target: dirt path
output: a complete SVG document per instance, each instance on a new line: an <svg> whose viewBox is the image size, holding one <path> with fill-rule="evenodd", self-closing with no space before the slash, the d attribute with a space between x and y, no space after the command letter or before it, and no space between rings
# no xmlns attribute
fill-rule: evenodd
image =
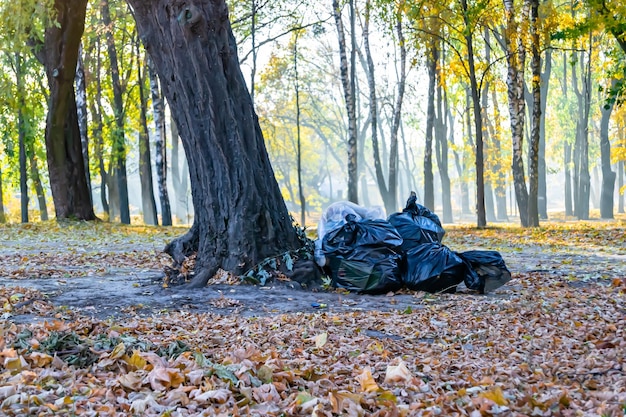
<svg viewBox="0 0 626 417"><path fill-rule="evenodd" d="M312 312L318 310L332 312L351 311L386 311L424 308L424 293L401 292L392 296L386 295L373 296L320 290L314 291L303 289L296 282L277 282L265 287L246 285L211 285L199 290L189 290L178 287L163 288L163 272L156 261L162 254L157 255L158 242L138 243L115 242L110 244L99 242L74 248L62 242L42 242L29 239L9 241L0 247L0 285L25 287L39 290L56 306L78 311L84 314L99 318L115 317L133 311L141 315L183 310L252 316L280 313ZM514 278L506 285L485 297L508 297L514 295L526 273L536 273L565 278L571 285L582 286L592 284L598 280L626 276L626 255L605 252L601 250L551 251L532 246L501 252ZM26 322L51 318L25 314L10 316L13 322ZM456 297L482 297L465 291L462 284ZM131 253L133 261L123 262ZM23 279L14 279L18 271Z"/></svg>

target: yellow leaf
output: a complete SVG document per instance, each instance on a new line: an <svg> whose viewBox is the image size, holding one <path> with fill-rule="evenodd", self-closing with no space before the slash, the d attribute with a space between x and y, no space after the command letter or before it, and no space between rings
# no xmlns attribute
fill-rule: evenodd
<svg viewBox="0 0 626 417"><path fill-rule="evenodd" d="M501 406L507 405L509 403L508 402L504 396L503 392L500 387L496 387L494 390L481 393L479 396L488 399Z"/></svg>
<svg viewBox="0 0 626 417"><path fill-rule="evenodd" d="M147 361L141 356L139 351L135 350L130 358L126 361L129 366L134 369L139 369L137 370L143 369L146 365Z"/></svg>
<svg viewBox="0 0 626 417"><path fill-rule="evenodd" d="M360 384L363 391L370 392L378 391L380 389L372 376L370 367L365 367L363 371L357 378Z"/></svg>
<svg viewBox="0 0 626 417"><path fill-rule="evenodd" d="M326 344L327 340L327 335L328 337L327 331L316 336L315 339L316 348L320 348L324 346Z"/></svg>
<svg viewBox="0 0 626 417"><path fill-rule="evenodd" d="M112 359L117 359L121 358L124 354L126 349L124 343L120 342L113 350L110 355L111 360Z"/></svg>

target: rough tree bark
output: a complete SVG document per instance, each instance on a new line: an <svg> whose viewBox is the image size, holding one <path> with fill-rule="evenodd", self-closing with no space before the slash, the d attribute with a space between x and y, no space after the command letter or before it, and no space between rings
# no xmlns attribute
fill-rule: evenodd
<svg viewBox="0 0 626 417"><path fill-rule="evenodd" d="M299 241L272 170L257 117L237 58L237 46L230 27L227 8L224 0L192 0L172 2L168 0L128 0L134 11L140 35L154 63L188 157L195 214L194 222L188 233L172 242L165 249L178 263L197 250L195 274L190 286L204 286L219 268L241 274L264 259L299 247Z"/></svg>
<svg viewBox="0 0 626 417"><path fill-rule="evenodd" d="M79 129L74 88L74 82L80 41L84 28L87 0L55 0L54 4L58 25L53 25L45 30L44 47L36 54L45 67L50 93L45 135L50 185L54 203L57 220L72 218L83 220L94 220L95 217L87 184Z"/></svg>

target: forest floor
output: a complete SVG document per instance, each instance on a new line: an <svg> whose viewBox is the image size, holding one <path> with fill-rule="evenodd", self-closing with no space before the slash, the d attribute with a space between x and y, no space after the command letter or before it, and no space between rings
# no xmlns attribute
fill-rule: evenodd
<svg viewBox="0 0 626 417"><path fill-rule="evenodd" d="M0 413L10 415L239 415L624 415L626 406L626 217L610 221L550 221L528 231L511 224L498 223L480 231L469 225L446 225L445 244L454 250L485 249L500 251L514 279L492 293L481 295L462 289L455 294L435 295L404 290L386 295L369 296L328 289L303 289L296 283L279 281L263 287L215 283L197 291L164 285L162 269L170 263L162 247L185 229L76 223L60 225L54 222L0 226L0 300L3 305L0 345Z"/></svg>

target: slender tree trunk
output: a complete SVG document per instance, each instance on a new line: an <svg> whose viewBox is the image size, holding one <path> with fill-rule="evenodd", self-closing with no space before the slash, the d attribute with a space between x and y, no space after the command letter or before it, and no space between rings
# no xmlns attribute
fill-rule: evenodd
<svg viewBox="0 0 626 417"><path fill-rule="evenodd" d="M178 130L176 123L171 116L170 121L171 153L171 172L176 204L176 215L180 218L185 218L188 224L189 218L188 189L189 175L186 161L187 160L184 152L181 159L179 148L180 141ZM182 161L182 168L180 165L180 161ZM183 212L185 216L181 216Z"/></svg>
<svg viewBox="0 0 626 417"><path fill-rule="evenodd" d="M625 166L624 161L619 161L618 164L618 213L625 213L624 194L625 194L624 189L624 179L625 171L626 167Z"/></svg>
<svg viewBox="0 0 626 417"><path fill-rule="evenodd" d="M107 29L105 35L110 63L111 80L112 80L114 98L113 109L115 117L115 128L113 134L113 176L116 180L120 211L120 219L122 224L130 224L130 216L126 166L126 151L124 127L124 113L123 94L119 71L117 52L113 37L110 13L109 0L101 0L101 10L103 23Z"/></svg>
<svg viewBox="0 0 626 417"><path fill-rule="evenodd" d="M609 124L612 111L614 106L614 102L601 105L601 115L600 142L601 157L602 177L601 195L600 208L601 218L606 219L613 219L614 203L614 193L616 174L611 168L611 146L609 136ZM617 83L614 78L611 83L612 90Z"/></svg>
<svg viewBox="0 0 626 417"><path fill-rule="evenodd" d="M388 214L397 211L398 207L398 198L397 194L398 188L397 184L398 180L398 133L401 122L402 107L406 82L406 43L404 37L402 26L402 13L397 10L396 33L400 50L400 71L397 89L398 87L393 113L393 119L390 138L389 171L388 180L389 178L389 202L386 206Z"/></svg>
<svg viewBox="0 0 626 417"><path fill-rule="evenodd" d="M155 128L155 162L157 174L157 181L159 193L159 198L161 207L162 225L167 226L172 225L172 221L170 204L167 186L167 169L166 148L165 125L165 116L163 100L159 86L159 79L150 57L148 64L154 118Z"/></svg>
<svg viewBox="0 0 626 417"><path fill-rule="evenodd" d="M338 33L340 56L340 71L348 119L348 162L347 166L348 174L348 200L358 205L358 177L357 136L355 84L354 69L354 63L352 63L352 67L349 75L348 65L346 40L342 18L338 0L333 0L333 12ZM356 49L353 47L351 53L351 62L353 58ZM351 23L353 20L353 7L351 7ZM351 0L351 5L354 0Z"/></svg>
<svg viewBox="0 0 626 417"><path fill-rule="evenodd" d="M435 99L436 71L438 63L438 50L434 40L430 40L430 46L428 50L427 62L428 82L427 111L425 144L424 153L424 205L430 209L434 209L434 182L433 173L432 150L433 135L435 116Z"/></svg>
<svg viewBox="0 0 626 417"><path fill-rule="evenodd" d="M467 0L460 0L464 11L465 35L471 91L473 106L476 138L475 157L476 179L476 195L477 227L483 227L487 226L485 207L484 169L483 142L482 113L480 103L480 93L477 82L475 70L473 46L473 34L470 28Z"/></svg>
<svg viewBox="0 0 626 417"><path fill-rule="evenodd" d="M22 58L20 53L15 54L16 61L15 65L16 75L18 110L18 121L17 125L18 133L19 161L20 183L21 223L29 223L28 206L29 199L28 194L27 177L27 163L26 140L26 136L24 116L24 108L25 104L23 94L24 89L23 85Z"/></svg>
<svg viewBox="0 0 626 417"><path fill-rule="evenodd" d="M219 268L238 274L243 274L266 258L298 249L300 245L269 161L262 134L238 60L236 43L230 27L227 7L223 0L186 5L164 0L128 0L134 10L139 32L152 59L179 130L188 157L195 214L193 225L188 233L169 244L166 250L178 263L197 250L192 286L204 286Z"/></svg>
<svg viewBox="0 0 626 417"><path fill-rule="evenodd" d="M107 196L108 175L104 161L103 138L102 99L102 89L100 76L101 72L100 43L100 38L98 38L96 44L97 44L95 57L96 61L95 80L95 93L89 103L90 110L92 117L92 127L91 136L94 141L94 155L98 163L98 171L100 178L100 198L103 210L110 219L109 206Z"/></svg>
<svg viewBox="0 0 626 417"><path fill-rule="evenodd" d="M48 113L46 123L46 146L50 185L54 202L56 216L58 220L72 218L83 220L94 220L95 216L87 183L78 122L74 85L75 74L78 60L78 50L84 27L87 0L55 0L54 7L58 24L46 29L43 48L38 52L38 57L45 67L50 91Z"/></svg>
<svg viewBox="0 0 626 417"><path fill-rule="evenodd" d="M538 162L539 177L538 186L538 203L539 219L548 220L547 205L548 200L547 191L547 180L546 157L546 108L552 65L552 48L545 48L545 57L544 70L541 76L541 103L540 126L540 132Z"/></svg>
<svg viewBox="0 0 626 417"><path fill-rule="evenodd" d="M301 135L301 125L300 120L301 116L300 99L299 87L298 68L298 52L297 47L298 37L296 33L294 44L294 53L293 57L294 61L294 81L296 104L296 118L297 140L297 170L298 190L301 214L300 219L300 225L304 227L306 224L306 200L304 194L302 180L302 158Z"/></svg>
<svg viewBox="0 0 626 417"><path fill-rule="evenodd" d="M497 220L495 212L492 184L494 176L493 167L493 162L497 157L491 148L494 134L493 129L489 132L490 123L488 115L488 101L491 84L488 77L483 80L481 96L481 118L483 130L484 152L485 157L484 164L487 174L484 179L485 199L485 209L487 222L493 222ZM491 63L491 49L489 31L486 27L483 31L483 36L485 40L485 63Z"/></svg>
<svg viewBox="0 0 626 417"><path fill-rule="evenodd" d="M138 62L137 69L140 103L140 119L141 129L138 136L139 144L139 171L141 187L142 205L143 219L145 224L152 225L158 225L158 219L154 193L152 173L151 155L149 135L149 129L147 123L147 95L145 83L145 74L147 70L147 66L143 65L144 69L142 72L142 65ZM140 44L138 40L136 47L138 58L140 55Z"/></svg>
<svg viewBox="0 0 626 417"><path fill-rule="evenodd" d="M251 11L251 18L250 35L251 41L252 61L250 79L250 91L251 99L254 106L255 92L255 82L257 67L257 54L258 54L256 42L256 28L257 8L257 4L256 0L252 0ZM172 141L176 140L173 136Z"/></svg>
<svg viewBox="0 0 626 417"><path fill-rule="evenodd" d="M513 0L503 0L506 14L506 25L504 37L505 50L508 65L507 78L507 86L509 102L509 109L513 148L512 165L515 193L521 224L524 228L529 226L528 213L528 191L526 187L523 159L523 147L525 116L524 83L525 48L518 33L518 26L515 20L515 10ZM528 4L525 0L522 15L522 21L528 14Z"/></svg>
<svg viewBox="0 0 626 417"><path fill-rule="evenodd" d="M572 151L571 146L568 142L564 142L564 167L565 185L564 190L565 196L565 212L566 216L574 216L574 211L572 201L573 201L572 188L572 175L570 166L572 162Z"/></svg>
<svg viewBox="0 0 626 417"><path fill-rule="evenodd" d="M540 134L541 112L541 61L539 47L539 30L537 26L538 14L539 0L531 0L530 22L531 44L532 95L533 99L531 126L531 136L529 145L529 191L528 214L528 227L539 227L538 195L539 177L539 150Z"/></svg>
<svg viewBox="0 0 626 417"><path fill-rule="evenodd" d="M389 195L386 181L381 162L381 158L379 146L378 133L378 108L375 77L375 68L371 53L369 39L369 28L371 4L370 0L366 0L363 30L363 34L364 46L367 64L367 71L366 71L369 90L369 109L371 137L375 175L379 191L386 208L389 199Z"/></svg>
<svg viewBox="0 0 626 417"><path fill-rule="evenodd" d="M3 194L4 190L3 183L2 170L0 165L0 224L2 224L6 222L6 217L4 205L4 199Z"/></svg>
<svg viewBox="0 0 626 417"><path fill-rule="evenodd" d="M92 194L92 190L89 165L89 145L88 130L87 107L86 81L82 54L82 43L79 47L79 49L75 80L76 95L77 115L78 119L82 153L85 170L85 175L91 201L93 206Z"/></svg>
<svg viewBox="0 0 626 417"><path fill-rule="evenodd" d="M449 173L449 165L448 158L449 154L445 119L448 112L449 112L447 95L446 91L443 91L441 73L438 69L437 74L437 78L440 82L437 83L437 116L435 122L435 135L437 162L441 181L442 213L442 219L444 223L453 223L451 200L451 183ZM443 51L442 52L442 62L444 62Z"/></svg>
<svg viewBox="0 0 626 417"><path fill-rule="evenodd" d="M582 52L581 55L581 73L582 89L578 87L574 70L573 73L574 88L578 101L577 136L575 151L575 184L574 195L575 203L574 208L575 214L580 221L589 219L590 180L589 165L589 158L588 154L589 150L588 140L589 130L589 116L591 100L590 98L591 80L591 35L589 35L589 48L586 61Z"/></svg>
<svg viewBox="0 0 626 417"><path fill-rule="evenodd" d="M42 184L34 148L34 143L30 142L25 146L27 147L26 151L28 156L29 161L30 173L30 177L33 183L37 197L40 214L40 221L48 221L48 215L45 192L44 188Z"/></svg>
<svg viewBox="0 0 626 417"><path fill-rule="evenodd" d="M498 104L496 90L492 88L492 102L494 112L493 116L494 124L494 133L491 137L492 141L492 148L495 155L493 168L496 178L494 191L496 200L497 216L497 220L508 220L507 210L506 187L507 187L506 174L501 164L502 156L501 140L500 140L502 129L502 118Z"/></svg>

